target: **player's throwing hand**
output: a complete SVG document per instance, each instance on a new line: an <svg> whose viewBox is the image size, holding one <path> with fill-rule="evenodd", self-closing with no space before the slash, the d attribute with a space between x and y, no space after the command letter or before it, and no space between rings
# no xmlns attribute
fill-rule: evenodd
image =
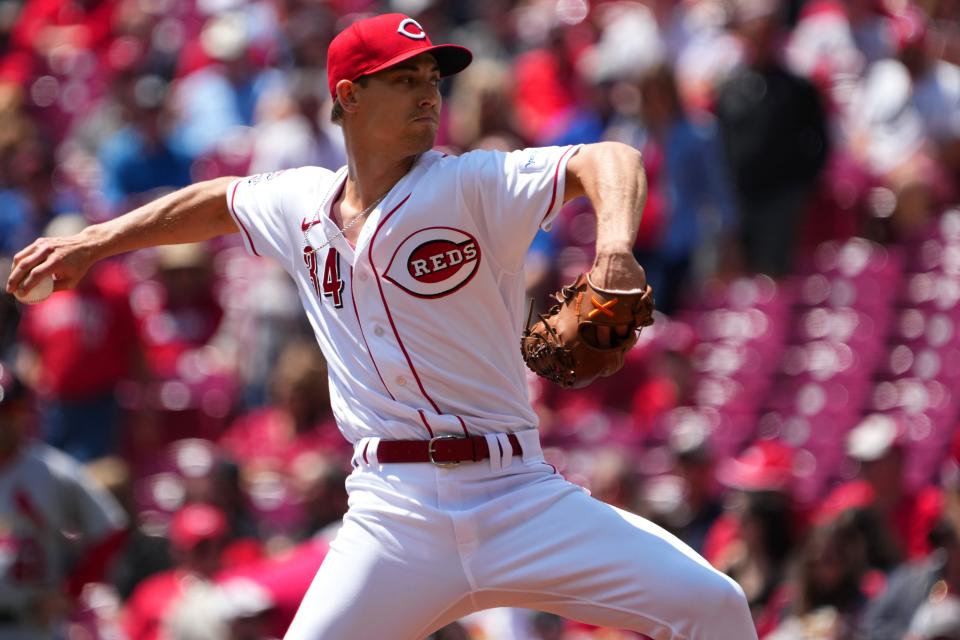
<svg viewBox="0 0 960 640"><path fill-rule="evenodd" d="M22 293L27 292L47 276L53 277L55 291L73 288L95 261L96 257L91 245L81 233L77 235L63 238L39 238L16 254L13 260L12 268L6 284L6 291L11 294L18 291Z"/></svg>

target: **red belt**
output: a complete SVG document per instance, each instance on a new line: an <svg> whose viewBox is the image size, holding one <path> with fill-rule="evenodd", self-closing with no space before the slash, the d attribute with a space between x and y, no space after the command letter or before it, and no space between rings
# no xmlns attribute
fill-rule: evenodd
<svg viewBox="0 0 960 640"><path fill-rule="evenodd" d="M439 466L450 466L465 462L475 462L489 459L490 455L487 439L483 436L458 436L446 434L427 440L381 440L377 445L376 456L379 463L422 463L429 462ZM514 454L520 454L522 450L517 435L510 433L508 439Z"/></svg>

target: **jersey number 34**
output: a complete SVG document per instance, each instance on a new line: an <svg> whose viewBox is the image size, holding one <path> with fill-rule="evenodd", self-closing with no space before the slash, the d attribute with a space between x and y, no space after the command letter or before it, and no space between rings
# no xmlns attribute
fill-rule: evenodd
<svg viewBox="0 0 960 640"><path fill-rule="evenodd" d="M322 276L318 272L318 261L315 252L305 253L304 257L307 264L310 278L316 294L331 298L334 308L342 308L343 304L342 294L345 286L344 282L341 278L339 254L336 250L330 249L326 255Z"/></svg>

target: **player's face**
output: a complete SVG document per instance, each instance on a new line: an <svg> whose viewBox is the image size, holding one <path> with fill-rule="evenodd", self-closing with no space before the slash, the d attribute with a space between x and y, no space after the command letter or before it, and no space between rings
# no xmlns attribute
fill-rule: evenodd
<svg viewBox="0 0 960 640"><path fill-rule="evenodd" d="M362 91L361 106L361 126L388 144L401 144L405 152L418 153L431 149L434 144L438 128L441 99L439 88L440 73L435 60L431 54L423 54L372 75Z"/></svg>

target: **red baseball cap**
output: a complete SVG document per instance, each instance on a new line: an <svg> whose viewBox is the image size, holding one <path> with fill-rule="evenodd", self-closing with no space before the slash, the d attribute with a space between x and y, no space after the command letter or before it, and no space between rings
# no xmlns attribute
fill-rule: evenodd
<svg viewBox="0 0 960 640"><path fill-rule="evenodd" d="M421 25L414 19L399 13L391 13L357 21L336 36L329 45L327 59L328 84L331 97L336 98L336 84L344 79L353 81L362 76L375 73L423 53L431 53L436 59L442 77L457 73L467 67L472 60L472 53L464 47L450 44L433 45Z"/></svg>
<svg viewBox="0 0 960 640"><path fill-rule="evenodd" d="M778 441L764 440L755 443L745 450L739 457L722 461L717 470L717 478L725 486L748 491L782 491L788 488L792 480L793 452L789 447Z"/></svg>
<svg viewBox="0 0 960 640"><path fill-rule="evenodd" d="M209 504L193 503L182 508L174 514L171 520L169 531L169 537L172 545L177 548L187 550L194 548L200 542L206 540L220 540L226 535L228 526L224 513L219 509Z"/></svg>
<svg viewBox="0 0 960 640"><path fill-rule="evenodd" d="M821 525L831 522L847 511L853 509L862 509L867 508L874 504L876 497L875 489L867 482L862 480L854 480L841 485L830 492L820 505L814 515L814 524Z"/></svg>

